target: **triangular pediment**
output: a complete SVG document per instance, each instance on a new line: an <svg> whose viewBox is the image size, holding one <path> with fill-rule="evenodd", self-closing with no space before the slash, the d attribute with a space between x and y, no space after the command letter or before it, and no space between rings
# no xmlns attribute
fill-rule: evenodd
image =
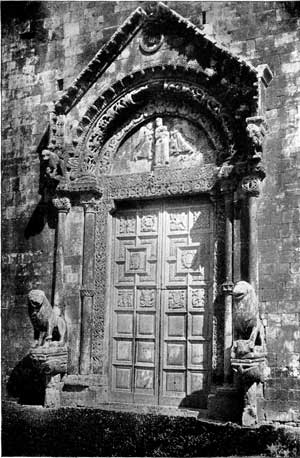
<svg viewBox="0 0 300 458"><path fill-rule="evenodd" d="M151 62L151 57L161 46L161 50L165 48L174 52L174 56L178 57L179 64L189 65L208 74L217 83L222 82L223 86L231 83L246 88L253 93L253 84L257 79L257 72L255 68L212 40L187 19L183 17L162 3L158 1L136 9L119 28L82 71L63 95L55 104L56 111L62 114L68 113L72 107L76 105L95 83L122 54L126 55L126 49L135 42L136 53L140 52L141 60L146 56L144 60ZM136 70L127 65L128 74Z"/></svg>
<svg viewBox="0 0 300 458"><path fill-rule="evenodd" d="M208 155L206 159L218 167L229 166L230 174L234 163L247 162L250 157L255 167L260 162L264 132L260 102L261 93L260 80L266 84L269 75L265 66L255 68L212 40L199 28L161 2L155 2L136 9L97 53L56 103L50 114L50 122L48 148L62 163L66 173L59 173L60 189L64 186L69 189L68 181L97 180L108 171L123 169L122 161L115 170L111 162L119 155L128 136L133 135L131 142L137 141L141 132L145 132L146 123L155 123L157 118L171 116L174 120L166 120L163 125L174 136L174 122L178 116L190 125L197 125L210 146L215 152ZM189 144L188 133L182 124L180 144ZM195 163L200 167L205 165L205 158L195 152ZM136 169L133 157L133 164L127 164L128 173ZM174 160L174 168L180 165ZM186 151L194 151L192 146ZM135 157L141 158L139 151ZM56 167L51 176L57 171Z"/></svg>

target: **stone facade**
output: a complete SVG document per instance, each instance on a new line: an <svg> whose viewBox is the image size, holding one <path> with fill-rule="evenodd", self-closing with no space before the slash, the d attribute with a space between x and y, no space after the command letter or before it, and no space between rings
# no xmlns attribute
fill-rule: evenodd
<svg viewBox="0 0 300 458"><path fill-rule="evenodd" d="M208 195L216 207L217 249L213 290L208 293L208 300L215 302L214 317L211 322L212 380L216 383L231 382L230 359L226 353L226 322L230 323L230 281L249 280L257 289L260 313L266 332L267 359L270 373L258 398L260 421L299 422L300 371L299 254L299 178L297 172L300 138L299 90L300 84L299 9L296 3L258 2L170 2L156 15L158 6L141 2L20 2L17 11L13 2L2 2L2 85L2 171L2 276L3 374L5 387L18 363L27 355L33 342L33 333L27 310L27 293L33 289L42 289L55 305L63 309L68 331L68 367L62 404L98 405L105 400L110 383L108 365L110 323L107 290L108 275L105 255L111 247L106 237L120 201L155 198ZM143 234L150 235L156 215L140 215ZM139 271L139 262L130 250L123 269ZM178 285L167 301L177 307L184 294ZM170 218L170 227L184 227L184 211ZM213 191L219 178L222 196L234 193L234 214L229 200ZM131 227L126 215L118 231L130 234ZM187 246L180 273L191 268ZM219 389L209 402L217 404L223 393ZM126 163L124 176L124 159L129 150L137 151ZM125 310L130 302L130 295L119 300ZM195 144L201 144L202 157L195 155ZM227 259L233 241L232 266ZM217 299L222 282L225 298ZM240 196L247 191L249 202ZM225 236L233 230L231 239Z"/></svg>

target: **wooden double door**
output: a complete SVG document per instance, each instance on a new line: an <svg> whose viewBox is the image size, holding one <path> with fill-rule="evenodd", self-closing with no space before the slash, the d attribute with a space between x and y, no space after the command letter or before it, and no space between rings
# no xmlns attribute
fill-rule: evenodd
<svg viewBox="0 0 300 458"><path fill-rule="evenodd" d="M130 403L205 408L211 372L211 292L213 265L213 211L210 202L190 199L143 204L119 210L113 218L113 241L111 257L110 306L110 397L112 401Z"/></svg>

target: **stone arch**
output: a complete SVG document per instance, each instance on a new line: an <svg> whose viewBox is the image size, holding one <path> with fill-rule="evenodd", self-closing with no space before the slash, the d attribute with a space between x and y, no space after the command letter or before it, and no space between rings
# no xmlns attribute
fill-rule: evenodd
<svg viewBox="0 0 300 458"><path fill-rule="evenodd" d="M180 103L184 100L185 110L185 116L195 121L195 112L199 113L197 122L201 124L210 122L212 132L207 125L205 131L212 141L218 131L222 141L217 151L216 164L220 166L237 155L241 158L244 153L245 137L245 119L251 112L251 107L245 105L242 110L237 109L235 103L229 108L210 83L208 78L203 72L171 66L157 66L128 75L123 79L117 82L100 96L88 109L78 125L76 142L77 170L70 168L72 179L81 175L95 175L97 160L101 153L102 147L115 130L118 131L114 140L118 144L122 139L123 135L119 126L129 127L124 125L126 118L139 117L142 109L154 99L159 93L159 97L167 102L172 99Z"/></svg>

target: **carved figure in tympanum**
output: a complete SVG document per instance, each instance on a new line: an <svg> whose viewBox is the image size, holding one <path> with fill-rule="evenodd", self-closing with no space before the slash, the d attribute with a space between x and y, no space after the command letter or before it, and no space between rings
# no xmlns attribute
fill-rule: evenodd
<svg viewBox="0 0 300 458"><path fill-rule="evenodd" d="M65 343L66 331L67 329L65 320L61 313L60 307L56 306L52 307L47 298L42 290L35 289L30 291L28 295L28 310L30 319L33 325L34 331L35 346L43 346L53 341L53 331L56 329L59 335L58 345L62 345Z"/></svg>
<svg viewBox="0 0 300 458"><path fill-rule="evenodd" d="M133 158L136 162L137 159L146 159L150 160L152 159L153 151L153 138L154 134L153 125L150 121L150 123L148 123L144 126L142 126L138 134L136 147L135 145L134 150Z"/></svg>
<svg viewBox="0 0 300 458"><path fill-rule="evenodd" d="M196 149L184 138L182 134L178 129L175 128L170 130L170 155L178 156L181 155L191 155L196 152Z"/></svg>
<svg viewBox="0 0 300 458"><path fill-rule="evenodd" d="M155 156L154 165L158 166L169 165L169 148L170 134L166 125L163 125L163 121L162 118L156 118L155 139Z"/></svg>

